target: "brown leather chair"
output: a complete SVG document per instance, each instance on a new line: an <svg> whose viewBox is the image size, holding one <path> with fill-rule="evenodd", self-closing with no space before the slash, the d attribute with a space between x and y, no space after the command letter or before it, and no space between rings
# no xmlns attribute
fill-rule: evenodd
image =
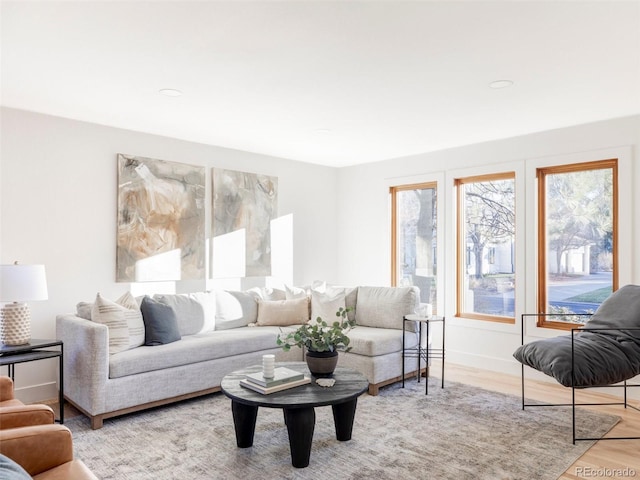
<svg viewBox="0 0 640 480"><path fill-rule="evenodd" d="M0 429L6 429L24 426L54 424L54 412L49 406L39 404L29 405L25 405L19 400L14 397L14 390L11 378L4 376L0 376Z"/></svg>
<svg viewBox="0 0 640 480"><path fill-rule="evenodd" d="M73 447L71 431L67 427L54 423L54 414L51 408L45 405L26 405L14 398L13 383L9 377L0 377L0 454L4 455L18 464L30 475L36 479L60 480L65 479L98 479L86 466L82 461L73 458Z"/></svg>

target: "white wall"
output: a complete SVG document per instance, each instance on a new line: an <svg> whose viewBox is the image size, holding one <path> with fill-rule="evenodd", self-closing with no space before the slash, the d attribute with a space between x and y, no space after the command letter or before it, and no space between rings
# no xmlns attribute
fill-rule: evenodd
<svg viewBox="0 0 640 480"><path fill-rule="evenodd" d="M447 316L447 357L451 362L519 375L519 365L511 356L520 341L520 313L535 312L536 283L535 260L535 170L537 166L620 157L620 284L632 283L640 284L640 255L635 251L640 234L640 208L635 206L640 200L636 191L640 184L640 116L635 116L545 132L346 168L339 170L340 209L338 229L343 232L339 253L339 275L344 284L372 284L389 285L391 281L389 186L432 181L438 181L439 249L438 304L445 307L438 312ZM516 171L517 244L516 259L516 324L510 325L483 321L455 318L455 211L453 178L502 171ZM527 331L532 336L549 336L557 333L531 327Z"/></svg>
<svg viewBox="0 0 640 480"><path fill-rule="evenodd" d="M449 361L517 374L519 366L510 356L519 342L519 321L512 325L453 318L454 308L452 179L458 176L511 169L517 171L519 226L531 223L532 170L541 163L577 159L596 160L605 152L627 152L621 194L621 256L623 267L621 283L640 283L640 256L632 248L640 237L640 210L634 206L639 200L635 191L640 183L640 115L341 169L335 169L96 125L11 109L1 109L0 121L2 139L0 165L0 262L45 263L47 270L50 300L32 304L34 338L55 336L55 314L73 311L77 302L91 300L98 291L114 298L130 286L115 283L116 153L123 153L194 164L275 175L279 178L279 214L294 216L293 261L293 284L308 284L317 278L347 285L390 285L390 232L388 186L432 180L439 182L439 215L442 220L439 233L439 304L448 318L447 353ZM25 402L55 397L55 361L17 365L16 383ZM523 227L518 231L518 264L517 297L517 316L535 304L535 273L531 255L531 231Z"/></svg>
<svg viewBox="0 0 640 480"><path fill-rule="evenodd" d="M207 166L207 195L210 200L210 166L278 176L278 215L293 215L293 284L308 284L317 279L336 281L338 238L334 233L337 204L337 169L101 126L17 110L2 108L0 118L2 127L0 201L0 262L42 263L46 266L49 294L48 301L31 303L33 338L55 338L55 314L74 311L77 301L92 301L98 291L108 298L115 298L128 289L130 284L115 283L115 262L117 171L116 154L121 153ZM32 401L55 397L56 362L43 361L16 365L16 386L22 399ZM203 288L203 281L177 287L181 290ZM207 219L210 214L210 202L207 202Z"/></svg>

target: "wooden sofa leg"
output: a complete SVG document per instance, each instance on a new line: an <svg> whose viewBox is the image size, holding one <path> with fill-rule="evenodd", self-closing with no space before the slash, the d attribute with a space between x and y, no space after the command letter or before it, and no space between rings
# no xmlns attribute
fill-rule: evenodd
<svg viewBox="0 0 640 480"><path fill-rule="evenodd" d="M368 390L368 394L372 396L377 396L379 393L379 388L378 386L373 384L369 384Z"/></svg>
<svg viewBox="0 0 640 480"><path fill-rule="evenodd" d="M97 416L92 416L90 417L91 423L91 428L94 430L102 428L103 424L103 418L102 414Z"/></svg>

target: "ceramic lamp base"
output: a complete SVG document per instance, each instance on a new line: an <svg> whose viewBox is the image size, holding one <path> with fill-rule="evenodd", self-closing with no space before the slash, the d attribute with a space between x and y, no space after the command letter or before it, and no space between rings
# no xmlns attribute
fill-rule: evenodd
<svg viewBox="0 0 640 480"><path fill-rule="evenodd" d="M7 345L21 345L29 343L31 338L30 321L30 310L27 304L23 303L11 303L4 306L0 309L0 343Z"/></svg>

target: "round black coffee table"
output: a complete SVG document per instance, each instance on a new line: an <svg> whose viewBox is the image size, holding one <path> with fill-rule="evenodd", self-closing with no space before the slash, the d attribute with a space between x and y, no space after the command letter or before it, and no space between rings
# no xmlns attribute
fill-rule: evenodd
<svg viewBox="0 0 640 480"><path fill-rule="evenodd" d="M332 406L337 441L347 441L351 439L353 425L358 397L368 389L368 381L365 376L354 370L338 367L333 375L335 382L334 386L328 388L317 385L314 377L310 375L305 363L280 363L275 366L284 366L304 373L311 378L312 383L268 395L264 395L243 387L238 383L249 373L261 371L261 366L257 365L230 373L222 379L221 386L223 393L232 400L232 411L238 448L250 448L253 443L258 407L277 408L283 409L285 422L288 431L292 465L297 468L308 467L315 422L315 407Z"/></svg>

